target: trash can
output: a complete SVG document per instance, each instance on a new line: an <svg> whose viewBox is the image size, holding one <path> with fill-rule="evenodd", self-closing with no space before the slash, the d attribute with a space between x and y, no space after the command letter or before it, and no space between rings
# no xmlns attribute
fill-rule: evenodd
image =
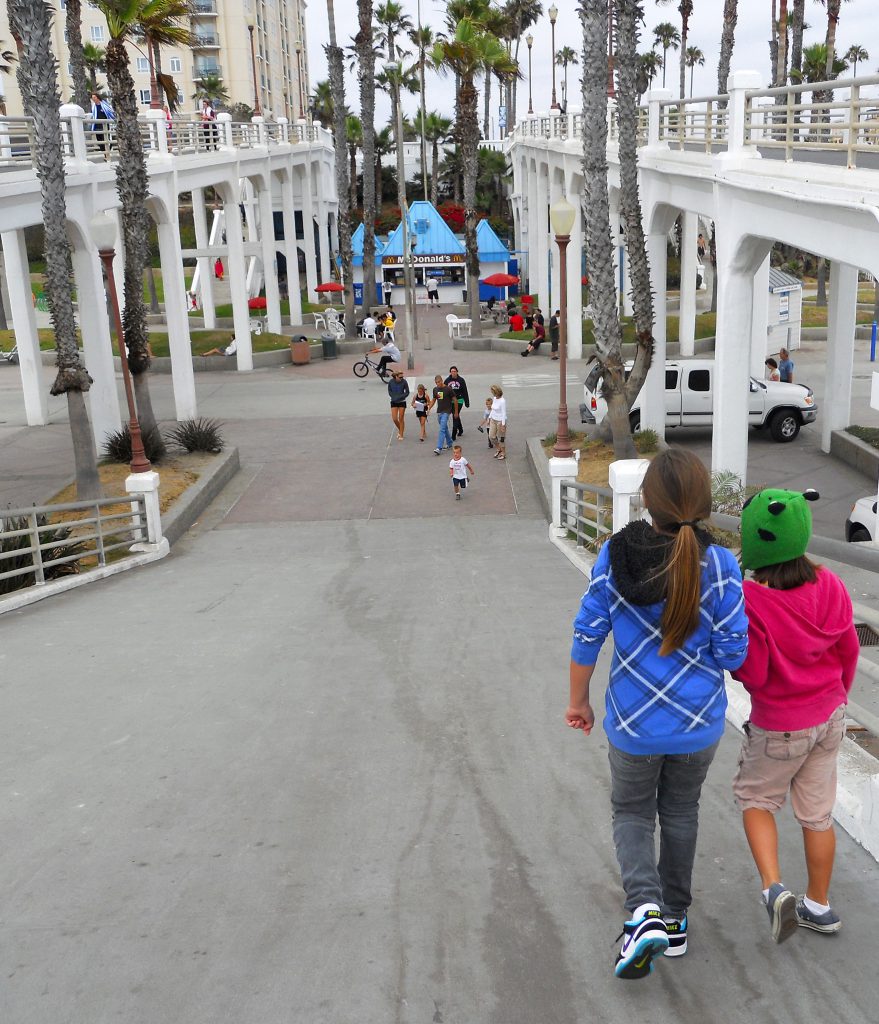
<svg viewBox="0 0 879 1024"><path fill-rule="evenodd" d="M462 289L462 302L467 304L468 300L468 291L465 287L465 289Z"/></svg>
<svg viewBox="0 0 879 1024"><path fill-rule="evenodd" d="M331 333L323 333L321 336L323 355L323 359L333 359L337 358L337 343L336 336Z"/></svg>
<svg viewBox="0 0 879 1024"><path fill-rule="evenodd" d="M301 336L290 342L291 360L294 365L304 365L310 363L310 351L308 338Z"/></svg>

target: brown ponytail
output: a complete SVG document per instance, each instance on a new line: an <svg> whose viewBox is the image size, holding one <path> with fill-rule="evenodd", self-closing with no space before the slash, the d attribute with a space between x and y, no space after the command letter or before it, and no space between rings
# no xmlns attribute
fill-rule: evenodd
<svg viewBox="0 0 879 1024"><path fill-rule="evenodd" d="M701 596L701 550L694 528L698 521L708 519L711 513L711 486L709 473L697 456L683 449L671 448L660 453L649 465L642 486L642 497L657 530L675 537L671 554L664 570L667 575L666 598L661 622L663 638L659 653L665 656L680 648L698 626Z"/></svg>

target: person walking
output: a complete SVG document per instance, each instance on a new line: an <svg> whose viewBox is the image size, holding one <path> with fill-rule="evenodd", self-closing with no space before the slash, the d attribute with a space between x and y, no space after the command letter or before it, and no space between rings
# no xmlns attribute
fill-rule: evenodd
<svg viewBox="0 0 879 1024"><path fill-rule="evenodd" d="M780 348L779 353L778 368L781 382L790 383L794 383L794 364L790 357L789 351L785 348Z"/></svg>
<svg viewBox="0 0 879 1024"><path fill-rule="evenodd" d="M443 383L452 391L453 400L451 437L453 441L464 433L461 420L461 409L465 407L469 408L469 395L465 379L459 376L457 366L450 366L449 375Z"/></svg>
<svg viewBox="0 0 879 1024"><path fill-rule="evenodd" d="M438 423L438 439L434 454L438 456L444 450L452 449L452 442L448 422L453 410L453 404L452 391L445 385L441 375L436 375L430 408L436 407Z"/></svg>
<svg viewBox="0 0 879 1024"><path fill-rule="evenodd" d="M611 631L614 644L603 725L609 742L613 836L628 912L613 973L624 980L645 977L653 968L656 956L685 954L701 789L723 733L727 700L723 671L739 668L747 652L747 628L739 567L731 551L713 544L710 534L699 525L711 516L711 481L709 472L694 453L673 447L662 452L647 467L641 494L653 522L632 521L601 548L574 624L570 669L570 695L565 717L568 726L589 735L595 723L589 688L600 649ZM658 864L653 836L658 815L660 832Z"/></svg>
<svg viewBox="0 0 879 1024"><path fill-rule="evenodd" d="M460 501L462 492L467 489L468 473L471 478L476 475L470 463L464 456L460 445L454 445L451 459L449 464L450 474L454 489L455 499Z"/></svg>
<svg viewBox="0 0 879 1024"><path fill-rule="evenodd" d="M426 438L426 427L431 401L424 384L419 384L417 388L411 404L414 409L419 422L420 432L420 442L424 442Z"/></svg>
<svg viewBox="0 0 879 1024"><path fill-rule="evenodd" d="M209 99L203 97L200 113L205 148L209 150L218 148L216 128L216 113Z"/></svg>
<svg viewBox="0 0 879 1024"><path fill-rule="evenodd" d="M96 93L91 93L91 101L90 114L92 121L91 130L95 135L95 139L106 159L108 159L109 147L108 134L109 122L115 120L115 114L109 102L103 99Z"/></svg>
<svg viewBox="0 0 879 1024"><path fill-rule="evenodd" d="M835 574L805 557L813 523L809 503L818 493L767 489L751 497L743 508L741 520L742 566L753 571L753 579L744 583L745 606L750 628L747 659L733 674L751 694L751 708L733 787L749 846L757 868L774 941L781 943L801 927L832 935L840 929L842 922L829 903L829 888L836 848L831 811L835 803L838 753L845 731L845 708L857 667L859 646L848 589ZM808 879L805 895L797 897L782 882L775 816L788 796L802 831Z"/></svg>
<svg viewBox="0 0 879 1024"><path fill-rule="evenodd" d="M549 329L549 334L551 345L551 354L550 358L557 361L559 358L558 352L560 335L560 309L558 309L550 316Z"/></svg>
<svg viewBox="0 0 879 1024"><path fill-rule="evenodd" d="M426 283L427 296L431 306L439 305L438 283L435 278L430 277Z"/></svg>
<svg viewBox="0 0 879 1024"><path fill-rule="evenodd" d="M497 448L494 459L505 460L505 446L507 422L507 412L506 403L502 389L499 385L495 384L489 388L492 395L492 404L489 416L489 448L493 445Z"/></svg>
<svg viewBox="0 0 879 1024"><path fill-rule="evenodd" d="M405 425L404 420L408 397L410 393L410 389L401 369L395 369L387 386L389 394L392 420L397 430L397 441L403 441Z"/></svg>

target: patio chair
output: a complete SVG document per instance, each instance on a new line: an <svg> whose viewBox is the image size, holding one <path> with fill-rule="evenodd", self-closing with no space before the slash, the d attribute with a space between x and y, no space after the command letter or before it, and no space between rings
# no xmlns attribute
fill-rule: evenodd
<svg viewBox="0 0 879 1024"><path fill-rule="evenodd" d="M9 352L0 350L0 360L9 362L11 364L17 364L18 360L17 345L13 345L12 349Z"/></svg>
<svg viewBox="0 0 879 1024"><path fill-rule="evenodd" d="M315 325L315 329L326 329L326 319L324 314L313 312L311 315L313 316Z"/></svg>

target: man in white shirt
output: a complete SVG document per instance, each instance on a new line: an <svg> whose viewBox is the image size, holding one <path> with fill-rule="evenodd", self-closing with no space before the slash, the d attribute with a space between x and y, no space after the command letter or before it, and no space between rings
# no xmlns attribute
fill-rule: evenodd
<svg viewBox="0 0 879 1024"><path fill-rule="evenodd" d="M377 322L370 312L367 315L360 324L361 337L365 337L369 336L374 337L376 332Z"/></svg>
<svg viewBox="0 0 879 1024"><path fill-rule="evenodd" d="M390 363L401 363L401 354L394 342L387 340L385 343L370 350L371 353L382 353L377 371L379 375L384 376L386 366Z"/></svg>

